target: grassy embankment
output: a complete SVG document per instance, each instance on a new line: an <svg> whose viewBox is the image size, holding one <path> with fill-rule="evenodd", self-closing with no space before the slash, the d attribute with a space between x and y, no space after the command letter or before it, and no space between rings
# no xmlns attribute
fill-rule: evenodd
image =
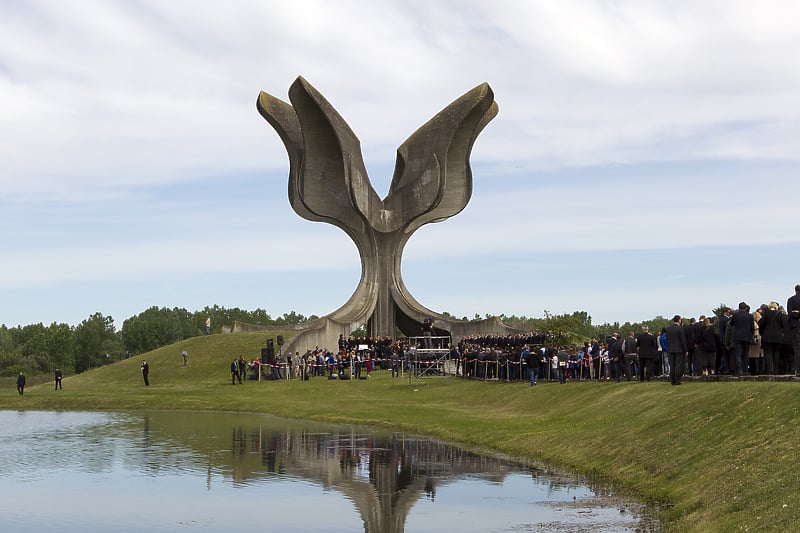
<svg viewBox="0 0 800 533"><path fill-rule="evenodd" d="M142 356L83 374L65 377L63 391L54 392L52 382L28 388L22 397L11 387L0 390L0 409L74 410L173 409L239 411L274 414L279 416L390 427L449 440L465 445L538 460L569 470L599 476L641 498L670 503L663 517L669 530L716 531L750 530L797 531L800 518L800 469L796 466L800 451L800 384L783 382L689 383L673 388L667 383L542 383L534 389L526 385L436 378L412 382L407 378L391 380L388 371L376 371L368 381L339 382L316 378L309 381L248 382L243 386L230 386L229 364L235 355L255 356L264 342L263 334L233 334L195 338L149 353L151 387L144 387L139 369ZM184 368L180 351L189 351L189 364Z"/></svg>

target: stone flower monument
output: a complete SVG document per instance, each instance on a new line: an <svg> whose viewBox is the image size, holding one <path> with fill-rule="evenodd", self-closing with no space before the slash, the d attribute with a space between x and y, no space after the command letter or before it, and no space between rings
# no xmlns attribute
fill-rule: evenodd
<svg viewBox="0 0 800 533"><path fill-rule="evenodd" d="M256 108L282 139L289 157L288 199L296 213L307 220L331 223L345 231L355 243L361 257L362 271L359 284L350 298L342 307L308 326L285 349L302 351L317 346L335 350L339 333L345 336L365 323L370 336L395 336L398 329L407 336L420 335L423 320L432 320L435 334L450 334L457 340L470 332L505 333L511 330L495 319L465 322L448 318L426 308L413 298L402 280L401 263L403 249L414 232L425 224L443 221L465 209L472 192L472 177L469 161L471 150L478 135L499 111L492 90L487 83L479 85L451 103L409 137L398 149L394 174L388 195L382 199L376 194L367 175L358 138L330 103L306 80L300 77L289 88L290 104L261 91Z"/></svg>

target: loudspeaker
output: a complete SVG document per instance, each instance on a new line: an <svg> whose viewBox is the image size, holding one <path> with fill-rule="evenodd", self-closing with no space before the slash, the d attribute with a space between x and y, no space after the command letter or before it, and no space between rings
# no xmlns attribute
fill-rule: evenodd
<svg viewBox="0 0 800 533"><path fill-rule="evenodd" d="M274 342L272 338L268 338L267 341L267 345L266 349L267 355L270 361L274 358L275 353L274 346Z"/></svg>
<svg viewBox="0 0 800 533"><path fill-rule="evenodd" d="M268 362L270 358L269 350L266 348L261 348L261 361L264 362Z"/></svg>
<svg viewBox="0 0 800 533"><path fill-rule="evenodd" d="M280 347L281 346L284 344L284 339L282 335L278 335L277 338L277 343Z"/></svg>

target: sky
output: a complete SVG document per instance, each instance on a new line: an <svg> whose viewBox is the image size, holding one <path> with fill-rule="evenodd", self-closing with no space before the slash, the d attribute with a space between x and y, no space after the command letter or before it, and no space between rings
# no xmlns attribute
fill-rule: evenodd
<svg viewBox="0 0 800 533"><path fill-rule="evenodd" d="M254 106L260 90L287 101L289 85L301 75L325 96L358 136L371 182L380 196L387 194L398 147L421 125L466 91L487 81L499 106L499 114L479 135L472 151L473 195L465 210L446 221L421 227L411 238L403 253L402 276L411 294L426 307L458 317L495 314L535 317L585 310L596 324L707 314L720 304L784 302L800 279L800 31L800 4L789 0L612 1L323 1L58 0L0 0L0 325L79 323L99 311L117 324L153 306L197 310L210 306L323 316L339 308L356 289L362 268L356 247L340 228L299 218L287 201L288 159L281 140Z"/></svg>

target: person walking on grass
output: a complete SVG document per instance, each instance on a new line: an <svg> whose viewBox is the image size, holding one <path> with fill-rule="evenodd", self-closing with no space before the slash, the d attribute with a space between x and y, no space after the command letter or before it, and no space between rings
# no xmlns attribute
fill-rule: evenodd
<svg viewBox="0 0 800 533"><path fill-rule="evenodd" d="M19 394L19 395L23 395L26 382L26 378L23 372L24 371L20 371L16 381L17 390Z"/></svg>

